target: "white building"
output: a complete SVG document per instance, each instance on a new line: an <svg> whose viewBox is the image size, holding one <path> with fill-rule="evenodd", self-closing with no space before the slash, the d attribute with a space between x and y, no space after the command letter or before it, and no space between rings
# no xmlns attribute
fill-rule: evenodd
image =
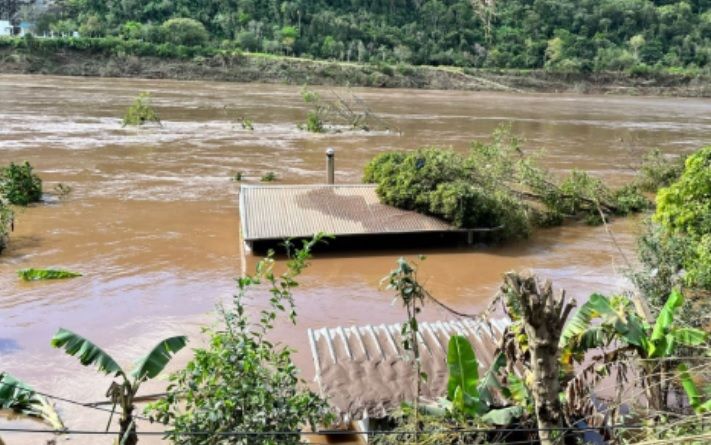
<svg viewBox="0 0 711 445"><path fill-rule="evenodd" d="M0 20L0 36L11 36L13 33L13 28L10 22L6 20Z"/></svg>

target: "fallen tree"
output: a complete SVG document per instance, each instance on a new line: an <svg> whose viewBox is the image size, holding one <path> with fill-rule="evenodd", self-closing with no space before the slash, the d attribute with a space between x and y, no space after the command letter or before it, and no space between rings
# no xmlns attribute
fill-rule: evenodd
<svg viewBox="0 0 711 445"><path fill-rule="evenodd" d="M566 219L583 220L591 224L600 223L612 215L624 215L648 208L650 204L637 185L631 184L614 190L606 186L603 181L583 171L574 170L557 182L551 173L537 164L535 156L526 155L520 147L520 140L511 133L510 127L505 126L495 130L491 144L474 143L468 155L462 155L452 150L434 147L422 148L412 152L386 152L375 157L365 168L364 182L378 184L377 191L383 203L440 217L461 228L500 227L500 239L507 239L528 236L532 226L546 226L562 224Z"/></svg>

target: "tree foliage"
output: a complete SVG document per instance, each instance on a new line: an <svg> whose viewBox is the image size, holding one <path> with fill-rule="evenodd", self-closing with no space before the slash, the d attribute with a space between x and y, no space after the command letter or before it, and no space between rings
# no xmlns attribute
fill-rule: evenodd
<svg viewBox="0 0 711 445"><path fill-rule="evenodd" d="M660 189L657 198L657 209L651 221L647 221L645 229L638 242L637 250L640 266L631 276L639 291L649 300L653 307L660 308L665 304L669 289L676 287L683 287L691 302L682 308L680 316L686 322L697 327L708 327L709 320L706 315L710 307L708 297L711 290L711 147L705 147L687 157L680 175L666 187Z"/></svg>
<svg viewBox="0 0 711 445"><path fill-rule="evenodd" d="M8 242L9 236L14 224L14 213L12 209L7 204L5 200L0 197L0 253L4 250Z"/></svg>
<svg viewBox="0 0 711 445"><path fill-rule="evenodd" d="M179 444L296 444L301 441L297 430L306 425L329 424L331 419L326 402L303 386L291 357L293 351L287 347L273 345L267 338L279 314L286 313L292 322L296 321L292 291L297 286L296 277L307 267L311 249L323 236L318 236L294 252L285 272L279 275L274 271L275 263L271 255L257 264L255 275L242 277L238 281L239 289L233 300L233 307L220 309L223 326L211 332L208 347L196 349L194 357L185 368L172 375L167 397L150 406L151 413L158 420L171 423L173 433L168 434L172 441ZM245 303L247 291L255 286L265 284L270 294L268 307L261 311L258 322L251 324ZM265 432L266 436L220 436L223 431L236 431ZM194 431L215 432L207 435L188 435L180 434ZM268 435L276 432L294 432L290 434Z"/></svg>
<svg viewBox="0 0 711 445"><path fill-rule="evenodd" d="M155 123L161 126L161 122L157 113L150 103L150 94L142 91L127 110L122 119L122 126L141 126L148 123Z"/></svg>
<svg viewBox="0 0 711 445"><path fill-rule="evenodd" d="M687 272L686 283L711 289L711 146L706 146L686 159L684 171L678 180L667 187L660 190L657 197L657 209L654 218L669 237L680 237L688 242L688 248L683 264Z"/></svg>
<svg viewBox="0 0 711 445"><path fill-rule="evenodd" d="M640 74L663 68L683 68L691 71L707 68L711 57L709 0L579 0L574 2L555 0L391 0L285 1L223 0L207 2L148 0L139 5L124 0L112 2L82 1L59 1L32 17L38 33L54 30L65 34L78 29L85 35L119 35L133 39L138 32L141 39L155 43L178 41L184 44L202 43L204 30L213 42L234 41L243 49L318 58L377 63L402 63L502 68L542 68L569 73L608 70L625 70ZM195 35L196 26L180 27L166 34L163 24L172 20L186 20L188 16L205 27ZM127 29L125 23L140 23L142 27Z"/></svg>
<svg viewBox="0 0 711 445"><path fill-rule="evenodd" d="M161 24L161 29L165 36L165 40L176 45L180 45L195 46L204 44L208 40L209 36L203 24L196 20L189 18L172 18Z"/></svg>
<svg viewBox="0 0 711 445"><path fill-rule="evenodd" d="M535 157L524 154L520 147L520 140L512 134L509 127L499 127L490 144L474 143L466 156L450 150L432 147L409 152L387 152L376 156L365 167L363 182L376 183L378 193L383 203L440 217L461 228L495 228L501 240L527 236L532 226L559 224L566 218L583 219L592 223L600 222L602 216L623 215L645 209L650 205L635 185L630 185L613 191L600 180L584 172L575 170L558 182L551 173L537 164Z"/></svg>
<svg viewBox="0 0 711 445"><path fill-rule="evenodd" d="M40 201L42 196L42 181L40 177L33 172L33 167L27 162L20 164L11 163L7 166L0 169L0 194L11 204L25 206L31 203Z"/></svg>

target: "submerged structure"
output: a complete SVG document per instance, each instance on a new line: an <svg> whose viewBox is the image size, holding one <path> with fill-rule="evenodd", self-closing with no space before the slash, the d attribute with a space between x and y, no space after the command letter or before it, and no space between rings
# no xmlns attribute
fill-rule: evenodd
<svg viewBox="0 0 711 445"><path fill-rule="evenodd" d="M334 235L338 238L350 236L361 236L387 234L466 232L439 219L412 211L404 210L382 204L376 193L376 186L371 184L323 184L319 185L242 185L240 189L240 214L242 238L249 249L258 241L273 241L291 238L306 238L322 232Z"/></svg>
<svg viewBox="0 0 711 445"><path fill-rule="evenodd" d="M369 422L385 417L401 406L401 402L414 400L416 396L415 382L417 378L412 362L402 359L408 353L403 349L400 323L392 325L339 327L333 328L309 329L307 333L314 362L316 383L343 425L353 422L360 431L369 431ZM447 351L449 340L452 335L460 335L469 339L476 354L482 370L489 368L493 361L504 330L509 323L508 319L475 320L466 319L455 321L420 322L418 332L422 369L429 376L422 386L422 398L435 399L445 393L448 378Z"/></svg>

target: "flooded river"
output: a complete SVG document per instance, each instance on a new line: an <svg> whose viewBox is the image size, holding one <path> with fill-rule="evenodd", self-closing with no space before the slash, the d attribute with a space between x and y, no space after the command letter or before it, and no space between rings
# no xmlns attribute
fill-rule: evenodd
<svg viewBox="0 0 711 445"><path fill-rule="evenodd" d="M579 96L364 89L354 90L373 110L393 122L403 132L311 134L296 129L307 113L297 87L270 85L0 75L0 164L28 160L45 181L46 203L17 211L16 227L7 250L0 257L0 367L45 392L84 402L102 400L109 381L48 344L53 333L61 326L91 338L127 366L168 335L188 334L194 347L202 342L201 327L215 322L214 306L232 295L241 266L238 239L237 184L230 179L238 171L246 172L248 183L273 170L284 184L324 182L324 148L335 147L338 182L358 182L365 163L378 152L429 145L450 146L464 151L473 140L485 140L497 125L510 121L515 132L525 138L524 149L544 148L543 162L556 172L574 168L588 169L616 184L630 178L632 167L649 148L659 147L668 153L683 153L711 142L711 101L692 99ZM299 325L279 324L275 337L298 350L296 358L306 380L311 380L314 372L306 337L306 328L401 321L404 311L391 304L392 295L379 289L379 283L399 255L427 254L419 275L433 294L462 311L480 311L495 292L503 271L530 267L579 298L596 291L613 292L625 287L624 262L602 227L570 226L537 232L530 240L501 247L326 253L317 257L303 276L296 297ZM119 117L140 91L150 91L164 127L137 130L121 127ZM18 268L54 266L81 272L84 277L60 282L22 283L16 276ZM70 428L96 430L104 427L108 414L59 402L58 407ZM611 226L620 245L630 256L639 227L638 219L620 219ZM6 444L43 443L44 438L4 433ZM50 195L57 182L71 186L74 192L61 201ZM71 443L111 443L111 439L73 436ZM254 132L243 130L236 116L244 116L254 121ZM430 308L425 319L448 319L449 315ZM145 386L145 393L159 391L166 383L158 380ZM178 356L171 369L184 364L191 354L186 350ZM265 297L257 292L249 302L256 309ZM161 429L141 422L139 431ZM157 443L157 438L142 438L140 443ZM42 426L22 421L11 425Z"/></svg>

